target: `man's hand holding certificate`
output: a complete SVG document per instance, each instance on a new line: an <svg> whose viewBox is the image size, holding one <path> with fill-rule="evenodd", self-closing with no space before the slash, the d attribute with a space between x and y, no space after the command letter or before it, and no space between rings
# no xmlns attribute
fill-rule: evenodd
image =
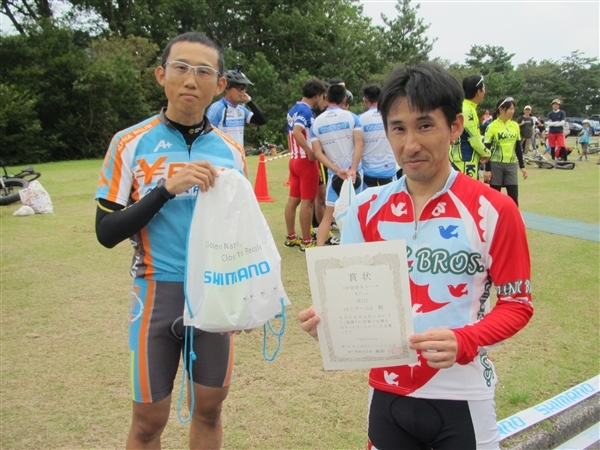
<svg viewBox="0 0 600 450"><path fill-rule="evenodd" d="M408 336L413 334L413 324L405 241L399 240L307 249L306 253L311 293L316 316L320 317L317 327L324 367L327 370L384 367L417 363L417 353L409 348ZM307 332L317 320L304 322Z"/></svg>

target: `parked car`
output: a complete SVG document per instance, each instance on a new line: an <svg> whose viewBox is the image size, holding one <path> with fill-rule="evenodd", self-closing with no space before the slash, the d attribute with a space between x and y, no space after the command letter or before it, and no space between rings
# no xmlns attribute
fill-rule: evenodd
<svg viewBox="0 0 600 450"><path fill-rule="evenodd" d="M572 122L568 121L570 133L569 132L569 136L578 136L580 132L583 127L582 125L576 122Z"/></svg>
<svg viewBox="0 0 600 450"><path fill-rule="evenodd" d="M600 122L599 120L589 119L588 120L590 123L590 127L592 128L594 135L600 135Z"/></svg>
<svg viewBox="0 0 600 450"><path fill-rule="evenodd" d="M580 125L584 122L582 121L586 119L582 117L566 117L566 121L570 123L576 123Z"/></svg>

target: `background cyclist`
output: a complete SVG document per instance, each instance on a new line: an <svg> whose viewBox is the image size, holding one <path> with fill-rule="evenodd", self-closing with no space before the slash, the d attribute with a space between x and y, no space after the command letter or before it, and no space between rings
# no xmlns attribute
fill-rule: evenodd
<svg viewBox="0 0 600 450"><path fill-rule="evenodd" d="M248 86L254 85L241 70L242 67L238 65L235 69L227 71L224 75L227 81L227 84L224 96L219 100L211 105L207 112L207 116L213 126L227 133L235 142L244 147L244 128L246 123L258 125L262 125L266 124L267 120L264 114L252 100L250 96L247 92Z"/></svg>

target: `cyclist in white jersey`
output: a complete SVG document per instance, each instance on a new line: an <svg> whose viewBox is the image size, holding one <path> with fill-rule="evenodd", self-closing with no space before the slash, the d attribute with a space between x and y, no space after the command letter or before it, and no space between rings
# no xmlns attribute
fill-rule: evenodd
<svg viewBox="0 0 600 450"><path fill-rule="evenodd" d="M241 66L238 66L234 69L226 72L224 75L227 81L227 85L224 96L219 100L211 105L207 111L207 116L213 126L228 134L231 138L241 146L244 147L244 128L246 123L254 124L258 126L266 124L267 120L263 113L253 101L247 92L247 87L254 84L241 71Z"/></svg>
<svg viewBox="0 0 600 450"><path fill-rule="evenodd" d="M329 106L325 112L314 120L310 133L310 140L316 157L328 170L328 178L326 192L326 208L317 233L317 246L324 246L333 218L333 209L338 196L342 181L349 177L353 179L355 188L359 193L362 189L362 178L360 162L362 156L363 142L361 125L358 116L342 108L347 101L346 90L342 83L329 86L327 94L329 102Z"/></svg>
<svg viewBox="0 0 600 450"><path fill-rule="evenodd" d="M383 185L395 180L396 170L396 161L392 149L386 136L383 123L380 112L378 110L378 100L382 89L377 84L369 84L363 88L363 102L368 110L359 117L363 132L363 150L362 163L364 175L364 182L365 188Z"/></svg>

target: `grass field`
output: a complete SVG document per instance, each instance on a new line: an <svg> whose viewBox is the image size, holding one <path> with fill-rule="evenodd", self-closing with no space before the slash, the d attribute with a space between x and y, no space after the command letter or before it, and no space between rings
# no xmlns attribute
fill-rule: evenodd
<svg viewBox="0 0 600 450"><path fill-rule="evenodd" d="M19 204L0 207L1 239L1 449L60 449L123 448L131 415L128 372L127 322L131 279L128 273L132 250L127 241L108 251L97 243L94 231L94 192L101 160L36 165L43 175L40 180L52 197L55 214L26 217L11 216ZM298 312L311 304L304 254L281 246L285 233L283 210L287 196L287 157L266 163L270 193L276 202L260 204L280 248L283 264L283 281L292 304L288 312L288 328L280 354L273 364L262 360L262 329L236 339L236 371L230 393L224 407L224 449L363 449L366 445L367 370L323 372L318 344L301 331L296 318ZM555 395L599 373L599 243L528 230L533 267L532 281L535 316L522 332L492 352L499 376L496 401L500 419ZM599 170L594 157L591 163L579 163L574 171L547 170L528 167L530 178L520 182L521 210L596 224L600 223ZM178 423L175 406L163 438L163 448L187 448L187 426ZM254 183L258 157L250 157L251 182ZM176 383L175 400L180 389Z"/></svg>

